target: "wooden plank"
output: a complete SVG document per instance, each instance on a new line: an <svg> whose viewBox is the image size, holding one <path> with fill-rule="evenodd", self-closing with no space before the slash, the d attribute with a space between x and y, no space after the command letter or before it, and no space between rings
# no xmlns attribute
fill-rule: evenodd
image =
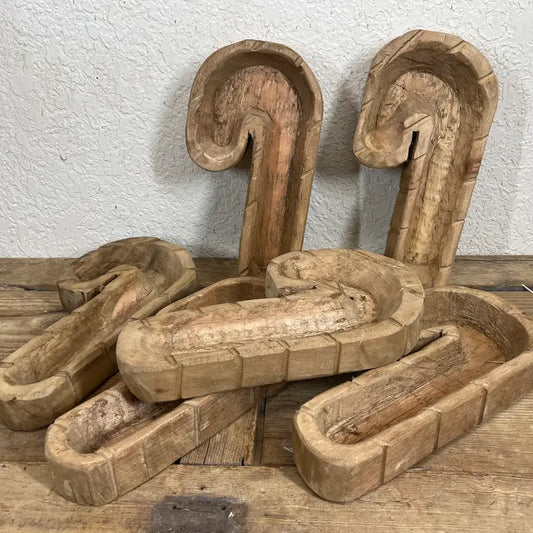
<svg viewBox="0 0 533 533"><path fill-rule="evenodd" d="M4 290L0 289L0 318L3 322L3 317L16 316L32 316L42 314L62 312L64 310L59 298L57 290L44 291L26 290L21 289L11 290Z"/></svg>
<svg viewBox="0 0 533 533"><path fill-rule="evenodd" d="M61 278L66 269L72 262L73 258L0 258L0 286L9 289L17 288L28 289L55 290L57 280Z"/></svg>
<svg viewBox="0 0 533 533"><path fill-rule="evenodd" d="M254 441L253 437L256 430L257 410L256 406L240 417L232 424L202 444L179 460L179 464L188 465L250 465L253 463Z"/></svg>
<svg viewBox="0 0 533 533"><path fill-rule="evenodd" d="M238 276L237 265L237 260L224 258L194 258L195 266L196 264L199 286L202 288L222 279Z"/></svg>
<svg viewBox="0 0 533 533"><path fill-rule="evenodd" d="M350 380L354 373L338 376L290 383L278 394L266 400L263 430L262 452L259 462L263 465L293 465L292 448L292 420L297 409L304 403L319 394L337 385Z"/></svg>
<svg viewBox="0 0 533 533"><path fill-rule="evenodd" d="M453 266L449 281L449 285L464 285L481 289L516 288L521 290L524 283L533 289L533 256L467 256L457 257Z"/></svg>
<svg viewBox="0 0 533 533"><path fill-rule="evenodd" d="M517 256L502 256L457 256L449 280L449 284L462 285L478 288L521 288L522 283L533 287L533 256L529 255ZM0 258L0 290L12 290L16 288L27 288L55 290L56 283L73 259L69 258L44 258L40 259L22 258ZM198 271L199 284L203 287L221 279L237 276L237 263L235 259L217 258L194 258Z"/></svg>
<svg viewBox="0 0 533 533"><path fill-rule="evenodd" d="M214 503L224 496L247 507L246 522L243 531L265 532L278 531L357 531L506 531L520 532L531 531L533 508L530 504L532 484L530 478L521 476L424 471L410 471L357 501L341 506L320 500L306 488L293 467L275 469L262 467L195 467L180 465L171 466L150 481L108 505L96 508L75 505L64 500L53 492L49 470L46 465L5 463L0 468L0 529L12 531L95 531L99 532L146 531L150 525L152 513L166 496L202 496L207 503L211 497Z"/></svg>
<svg viewBox="0 0 533 533"><path fill-rule="evenodd" d="M499 297L508 302L516 306L525 312L533 315L533 295L527 291L498 291L494 293L499 296Z"/></svg>

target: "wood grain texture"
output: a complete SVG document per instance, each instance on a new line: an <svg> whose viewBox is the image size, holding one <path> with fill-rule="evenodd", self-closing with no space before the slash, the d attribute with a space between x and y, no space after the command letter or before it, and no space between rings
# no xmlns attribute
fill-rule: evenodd
<svg viewBox="0 0 533 533"><path fill-rule="evenodd" d="M303 252L291 252L271 261L266 272L266 298L204 306L194 309L164 310L156 316L143 321L134 321L126 325L117 342L117 360L121 374L127 385L137 397L148 402L168 401L239 388L306 379L381 366L397 359L411 350L419 334L423 303L423 290L419 281L409 268L396 261L372 253L352 250L315 250Z"/></svg>
<svg viewBox="0 0 533 533"><path fill-rule="evenodd" d="M33 305L41 305L46 308L42 311L26 311L19 314L33 314L63 310L57 292L57 280L62 278L67 268L75 259L69 258L54 259L8 258L0 258L0 316L18 316L20 308ZM492 290L512 288L522 290L521 283L533 287L533 256L529 255L516 256L504 255L481 256L457 256L453 265L449 283L481 289ZM203 257L193 259L197 268L198 286L202 289L218 280L238 276L237 259ZM48 309L46 302L40 303L41 299L45 300L50 297L58 306ZM3 299L9 297L9 302Z"/></svg>
<svg viewBox="0 0 533 533"><path fill-rule="evenodd" d="M361 162L372 167L394 167L403 164L400 188L387 241L386 254L413 266L425 286L445 285L448 279L498 100L498 83L489 63L479 51L457 36L421 30L413 30L387 44L376 56L372 62L354 142L354 153Z"/></svg>
<svg viewBox="0 0 533 533"><path fill-rule="evenodd" d="M497 290L513 290L524 291L523 284L533 289L533 256L459 256L455 260L449 280L450 285L461 285L479 289L492 291Z"/></svg>
<svg viewBox="0 0 533 533"><path fill-rule="evenodd" d="M490 472L474 475L465 470L456 472L429 468L421 468L407 472L359 500L343 505L334 505L318 498L307 489L294 468L190 466L172 465L150 481L110 504L95 508L79 506L66 501L51 491L52 483L47 465L6 463L0 470L0 529L11 531L129 532L144 532L148 528L153 510L166 496L193 495L216 498L231 497L249 507L245 530L264 533L294 531L319 532L327 531L338 532L360 531L372 533L378 531L398 531L501 532L516 533L529 532L533 516L530 478L509 473L494 474ZM464 457L466 465L473 453Z"/></svg>
<svg viewBox="0 0 533 533"><path fill-rule="evenodd" d="M529 393L515 404L433 454L377 490L353 502L338 506L319 499L308 489L292 466L280 468L246 467L196 467L172 465L145 484L104 507L84 507L68 502L52 491L52 478L48 467L44 462L44 430L14 433L0 424L0 531L93 531L98 532L147 531L154 508L168 495L204 495L216 497L229 496L247 504L250 510L247 526L250 531L284 531L296 529L308 531L353 531L354 526L361 531L487 531L530 532L533 519L530 496L533 491L533 427L531 423L533 408L533 393ZM339 383L345 375L291 383L279 394L267 400L264 427L263 459L271 465L292 465L291 425L294 413L303 402ZM483 286L505 287L509 280L526 282L533 271L531 257L474 257L464 258L458 257L453 268L460 277L453 283L476 286L478 279L488 280ZM0 285L4 282L31 281L36 288L41 282L40 271L57 280L61 273L46 266L48 260L38 260L40 265L30 279L23 279L27 259L0 259ZM199 286L236 274L235 260L197 260ZM497 295L527 310L532 308L533 296L526 292L504 292ZM213 441L209 449L209 461L219 464L225 460L224 439L219 448ZM61 309L56 291L54 303L51 299L50 313ZM18 289L21 298L40 292ZM12 300L14 316L18 308L16 300ZM243 443L243 457L250 445ZM0 287L0 307L3 291ZM231 426L222 431L231 432Z"/></svg>
<svg viewBox="0 0 533 533"><path fill-rule="evenodd" d="M254 437L256 430L258 405L255 405L243 415L236 419L234 423L229 425L208 439L178 460L179 464L186 465L204 465L208 464L215 465L252 465L254 460Z"/></svg>
<svg viewBox="0 0 533 533"><path fill-rule="evenodd" d="M202 444L244 414L253 415L252 408L267 395L278 391L280 386L247 388L199 397L184 402L144 403L132 394L120 377L117 384L88 400L57 419L47 432L45 443L45 455L54 476L56 490L67 499L86 505L101 505L109 502L144 482L181 457L198 448ZM234 300L264 296L264 283L262 279L241 277L220 281L164 308L160 313L165 314L176 308L187 310L201 308L207 304L226 304ZM235 433L220 435L219 441L239 448L249 433L242 435L239 443L226 437L235 437Z"/></svg>
<svg viewBox="0 0 533 533"><path fill-rule="evenodd" d="M318 394L346 380L344 376L291 383L279 394L267 400L265 418L258 421L258 426L264 433L258 440L248 420L232 424L201 446L208 447L209 453L202 456L210 464L233 464L237 457L248 457L251 448L258 454L254 464L293 465L292 448L292 418L299 406ZM6 316L0 317L0 323L11 316L16 319L15 329L11 331L5 327L0 337L0 359L4 357L44 330L39 331L30 326L31 333L22 332L24 316L28 316L31 324L36 324L33 313L52 314L63 309L56 290L41 290L54 276L58 279L64 275L65 269L73 260L0 259L0 308ZM471 256L457 258L454 264L451 281L458 284L477 286L479 279L482 286L520 286L520 282L528 283L528 276L533 273L533 259L529 256ZM470 434L480 435L473 445L468 444L470 437L461 439L454 444L454 448L462 447L465 454L485 446L485 439L507 443L510 454L517 460L526 453L520 435L524 435L524 443L528 441L527 425L521 422L520 413L527 414L533 406L525 407L516 415L503 418L494 431L485 431L486 423ZM14 432L0 424L0 461L14 461L27 462L44 461L44 431ZM202 287L224 278L235 276L237 272L235 260L208 258L195 259L199 284ZM498 292L499 297L533 314L533 296L526 291ZM480 455L478 474L484 466L496 464L503 465L502 458L489 455ZM8 287L19 280L24 284L32 283L35 290ZM513 442L506 441L506 435L511 434L510 427L517 428L519 434ZM25 278L29 269L28 264L40 266L34 268L30 278ZM202 455L191 452L194 462L201 461ZM458 470L463 467L458 461L454 467ZM236 449L238 441L242 446L241 450ZM507 410L504 414L516 412ZM502 466L497 471L503 473Z"/></svg>
<svg viewBox="0 0 533 533"><path fill-rule="evenodd" d="M240 244L238 269L240 275L255 275L267 266L271 259L289 251L301 249L303 241L322 119L322 98L319 85L311 70L301 57L288 47L275 43L247 40L220 49L210 56L199 69L191 91L187 121L187 145L190 156L201 167L214 171L224 170L238 164L251 141L253 147L250 177Z"/></svg>
<svg viewBox="0 0 533 533"><path fill-rule="evenodd" d="M128 318L149 316L169 303L194 290L196 279L194 264L188 253L181 247L153 238L135 238L110 243L70 264L63 279L58 281L59 295L64 307L70 314L55 322L51 320L43 333L35 337L3 359L0 365L0 420L11 429L30 430L46 426L57 417L77 404L106 379L116 371L115 344L119 333Z"/></svg>
<svg viewBox="0 0 533 533"><path fill-rule="evenodd" d="M427 328L422 334L419 350L395 363L361 375L320 395L303 405L294 420L294 458L299 471L306 482L319 496L332 501L351 501L387 482L437 449L482 423L533 388L533 318L491 294L459 287L453 288L445 287L428 291L425 299L424 324Z"/></svg>
<svg viewBox="0 0 533 533"><path fill-rule="evenodd" d="M113 500L145 482L211 437L250 409L269 392L267 387L244 389L196 398L181 402L146 404L135 398L122 382L85 402L57 419L48 429L45 444L45 453L54 481L54 489L67 499L83 505L102 505Z"/></svg>

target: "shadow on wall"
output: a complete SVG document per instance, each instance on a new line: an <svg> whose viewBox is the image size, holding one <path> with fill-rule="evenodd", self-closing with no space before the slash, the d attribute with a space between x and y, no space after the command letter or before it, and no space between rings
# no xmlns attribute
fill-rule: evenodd
<svg viewBox="0 0 533 533"><path fill-rule="evenodd" d="M386 239L399 186L401 169L371 169L359 165L353 153L352 145L370 62L377 49L359 56L335 94L335 100L329 107L325 101L326 114L322 130L307 230L310 247L359 247L383 253ZM176 79L162 108L161 118L152 151L154 173L159 182L172 186L176 199L176 211L186 212L190 204L185 197L201 195L201 214L196 216L200 222L188 244L196 256L235 256L238 249L249 171L249 152L237 167L223 172L211 172L198 168L189 157L186 149L185 130L189 94L197 68L190 67ZM489 243L493 241L495 232L503 236L496 241L503 242L509 239L511 214L520 192L514 169L519 166L522 150L521 146L527 125L523 117L527 104L524 86L508 72L495 73L500 75L500 103L487 146L487 150L472 200L471 210L484 209L484 217L468 217L460 243L468 243L469 250L475 249L475 241ZM512 150L499 153L495 139L511 136L516 141L506 143ZM499 199L489 210L482 203L486 197ZM331 93L322 86L324 97ZM497 248L484 253L498 253Z"/></svg>
<svg viewBox="0 0 533 533"><path fill-rule="evenodd" d="M331 229L325 232L336 236L335 242L327 242L327 246L339 246L351 248L364 248L383 253L398 186L391 171L383 170L376 171L360 165L353 152L353 140L356 129L368 71L372 58L378 50L369 50L359 54L337 89L336 96L325 119L322 133L315 180L315 192L321 192L312 198L311 214L314 215L309 224ZM379 202L375 202L372 198L379 198ZM338 213L338 217L334 217L331 213ZM323 236L327 241L328 235ZM332 228L331 224L338 225Z"/></svg>
<svg viewBox="0 0 533 533"><path fill-rule="evenodd" d="M329 243L327 245L354 248L359 246L362 215L360 197L360 166L353 153L352 143L358 117L357 105L354 99L351 80L347 80L342 83L336 100L333 104L330 115L325 122L322 130L320 148L318 154L314 190L325 191L319 196L314 194L309 213L320 222L319 228L328 228L328 223L335 223L335 218L327 220L333 212L340 207L347 211L347 216L340 216L339 220L345 219L343 230L339 232L339 228L333 228L332 234L339 236L342 242L337 244ZM340 194L336 193L335 189L340 190Z"/></svg>
<svg viewBox="0 0 533 533"><path fill-rule="evenodd" d="M156 181L169 187L176 199L175 209L184 219L188 209L201 210L190 217L197 219L196 228L188 228L190 237L187 247L192 250L194 256L236 256L238 248L243 216L248 177L247 171L242 168L245 163L223 172L211 172L200 168L189 157L186 146L186 123L189 95L197 68L191 67L175 80L166 100L162 105L161 116L152 149L152 162ZM172 240L181 241L171 236Z"/></svg>
<svg viewBox="0 0 533 533"><path fill-rule="evenodd" d="M499 82L499 100L494 121L491 128L479 174L473 194L469 212L482 211L482 216L475 217L467 216L459 247L467 245L469 254L502 254L501 245L512 248L511 235L512 215L520 202L531 203L533 199L533 187L528 187L525 192L518 178L527 132L528 101L526 89L523 83L523 78L515 75L515 71L507 67L504 57L498 58L499 50L493 50L485 55L493 67ZM517 253L523 253L524 242L517 242L514 247ZM533 233L523 236L525 242L533 237ZM494 202L487 206L486 198L492 198ZM493 248L486 248L493 243ZM528 212L522 208L520 212ZM505 140L505 145L500 141Z"/></svg>

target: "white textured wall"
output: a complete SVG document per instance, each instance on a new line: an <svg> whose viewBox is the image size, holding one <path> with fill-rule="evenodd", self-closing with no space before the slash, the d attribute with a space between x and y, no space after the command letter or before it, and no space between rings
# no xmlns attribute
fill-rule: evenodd
<svg viewBox="0 0 533 533"><path fill-rule="evenodd" d="M460 253L533 253L533 6L528 0L443 1L412 0L340 1L266 0L262 1L90 0L1 0L0 13L0 256L77 256L110 240L145 233L181 243L197 255L236 256L247 180L246 168L212 174L193 165L186 151L184 133L188 95L195 72L206 57L217 48L248 37L285 43L301 54L315 72L324 93L324 125L306 238L306 247L358 246L382 252L400 172L358 168L350 148L371 57L388 41L410 29L421 28L457 33L480 49L488 58L501 82L500 101L460 246Z"/></svg>

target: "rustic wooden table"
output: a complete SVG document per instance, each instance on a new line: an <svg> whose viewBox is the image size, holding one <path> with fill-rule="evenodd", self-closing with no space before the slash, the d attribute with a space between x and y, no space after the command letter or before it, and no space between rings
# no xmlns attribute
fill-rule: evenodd
<svg viewBox="0 0 533 533"><path fill-rule="evenodd" d="M347 379L347 375L290 384L284 390L241 417L236 422L145 484L110 504L99 508L83 507L67 502L54 493L43 451L44 430L29 432L14 432L0 426L0 531L23 531L226 531L229 523L242 524L242 531L390 531L533 531L533 392L466 436L454 442L381 488L353 503L334 504L323 501L308 490L295 471L291 451L291 419L299 405L324 390ZM64 315L54 283L70 259L0 259L0 360L49 325ZM499 295L533 314L533 295L521 287L522 283L533 287L533 256L523 257L477 257L459 258L454 266L451 283L498 291ZM235 273L235 262L229 260L197 259L202 286Z"/></svg>

